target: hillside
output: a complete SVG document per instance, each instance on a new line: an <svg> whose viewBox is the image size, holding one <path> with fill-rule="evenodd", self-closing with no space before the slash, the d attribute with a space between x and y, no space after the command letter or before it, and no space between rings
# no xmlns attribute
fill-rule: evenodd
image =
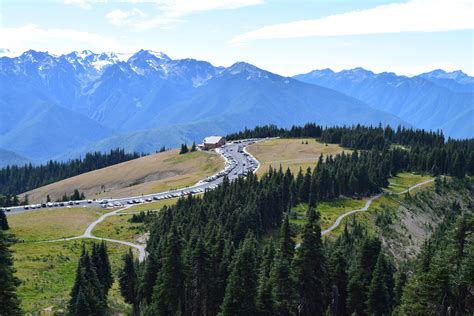
<svg viewBox="0 0 474 316"><path fill-rule="evenodd" d="M216 153L199 151L180 156L177 150L171 150L162 153L154 154L86 173L26 192L20 196L22 200L27 193L30 203L39 203L46 200L48 194L52 200L60 199L65 193L70 196L76 188L89 199L106 198L115 198L133 196L163 191L174 188L192 185L204 178L215 173L223 167L223 160Z"/></svg>
<svg viewBox="0 0 474 316"><path fill-rule="evenodd" d="M281 166L284 172L289 167L292 173L297 174L300 168L305 171L308 167L314 168L321 154L324 156L331 155L335 155L344 151L347 153L351 150L341 148L338 144L326 144L318 142L311 138L305 138L287 139L283 138L281 139L275 139L267 140L250 145L247 149L261 164L260 168L256 171L258 175L262 175L267 172L270 167L278 169Z"/></svg>
<svg viewBox="0 0 474 316"><path fill-rule="evenodd" d="M4 167L8 165L22 165L30 163L30 160L27 158L14 152L8 150L0 149L0 168Z"/></svg>

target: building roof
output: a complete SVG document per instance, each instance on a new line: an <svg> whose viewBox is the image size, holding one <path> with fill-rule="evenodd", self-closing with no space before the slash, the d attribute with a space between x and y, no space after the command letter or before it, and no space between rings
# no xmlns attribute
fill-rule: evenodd
<svg viewBox="0 0 474 316"><path fill-rule="evenodd" d="M206 137L203 142L205 144L216 144L224 137L220 136L208 136L210 137Z"/></svg>

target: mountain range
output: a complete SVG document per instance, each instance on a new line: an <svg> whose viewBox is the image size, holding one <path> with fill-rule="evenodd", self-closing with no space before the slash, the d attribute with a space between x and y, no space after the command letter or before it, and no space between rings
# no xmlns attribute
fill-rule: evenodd
<svg viewBox="0 0 474 316"><path fill-rule="evenodd" d="M459 71L449 73L442 70L437 70L412 77L400 76L387 72L376 74L362 68L350 69L336 72L329 69L315 70L308 73L295 76L294 78L301 81L330 88L355 98L377 109L393 114L416 127L431 130L442 130L445 135L457 138L474 137L474 79Z"/></svg>
<svg viewBox="0 0 474 316"><path fill-rule="evenodd" d="M208 62L191 59L173 60L164 53L142 50L134 54L96 53L89 51L75 52L58 56L47 53L30 50L17 57L0 57L0 111L2 115L0 122L0 147L34 162L75 157L92 150L107 150L120 146L130 151L153 152L162 146L175 147L184 142L198 141L210 134L224 134L260 124L276 124L283 127L312 121L324 125L347 124L385 124L434 129L442 128L445 134L455 137L473 136L472 126L473 104L472 78L460 72L448 73L437 71L410 78L389 73L377 74L361 69L356 69L335 73L330 70L320 70L291 78L278 75L240 61L227 68L214 66Z"/></svg>

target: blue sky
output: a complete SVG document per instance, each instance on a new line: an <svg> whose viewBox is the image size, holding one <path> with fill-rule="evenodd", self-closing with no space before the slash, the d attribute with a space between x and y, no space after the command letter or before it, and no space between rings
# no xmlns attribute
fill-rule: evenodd
<svg viewBox="0 0 474 316"><path fill-rule="evenodd" d="M449 70L460 69L469 74L474 75L474 6L471 0L352 1L340 0L325 1L241 0L123 0L119 1L103 0L52 0L48 1L0 0L0 49L10 49L10 54L17 54L28 49L47 51L58 54L78 50L89 49L95 52L110 51L130 53L142 48L164 52L172 58L194 58L209 61L215 65L228 66L238 61L244 61L283 75L292 75L316 69L329 68L336 70L352 68L360 66L377 72L392 71L401 74L412 75L438 68Z"/></svg>

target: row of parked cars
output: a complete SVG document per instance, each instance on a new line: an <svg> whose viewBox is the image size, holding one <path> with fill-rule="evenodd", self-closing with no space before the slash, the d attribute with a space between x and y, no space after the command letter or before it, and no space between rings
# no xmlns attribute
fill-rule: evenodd
<svg viewBox="0 0 474 316"><path fill-rule="evenodd" d="M80 201L69 201L65 202L51 202L36 204L26 205L23 207L25 210L30 209L47 208L56 207L68 207L81 204L80 203ZM92 200L87 200L87 203L92 203Z"/></svg>
<svg viewBox="0 0 474 316"><path fill-rule="evenodd" d="M192 194L196 194L204 192L204 189L200 188L195 188L176 192L170 192L169 194L144 198L139 198L127 200L125 203L129 205L138 204L155 201L163 200L172 198L176 198L187 195ZM124 205L119 201L114 202L107 200L102 200L98 202L103 208L107 208L120 207ZM213 189L218 186L214 185L209 188Z"/></svg>
<svg viewBox="0 0 474 316"><path fill-rule="evenodd" d="M233 169L237 166L237 163L233 157L229 154L225 152L221 153L226 159L226 161L224 169L218 173L214 175L204 179L203 182L212 182L219 178L223 177L231 173Z"/></svg>

